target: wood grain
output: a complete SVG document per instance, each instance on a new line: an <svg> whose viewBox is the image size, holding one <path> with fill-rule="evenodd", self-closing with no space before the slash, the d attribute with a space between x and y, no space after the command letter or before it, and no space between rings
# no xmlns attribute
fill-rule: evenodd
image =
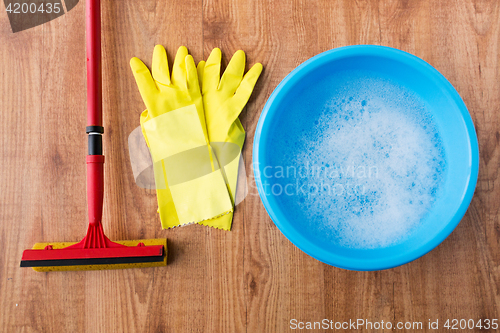
<svg viewBox="0 0 500 333"><path fill-rule="evenodd" d="M500 318L500 184L500 78L498 69L500 52L500 2L493 0L400 0L377 1L323 0L181 0L102 1L106 185L104 227L111 239L168 238L169 265L165 268L94 272L38 273L18 267L22 251L38 241L78 241L86 228L85 169L86 139L84 131L86 106L84 1L62 17L23 32L11 33L7 15L0 15L0 121L5 125L0 136L0 187L0 332L288 332L291 318L312 322L327 318L338 321L361 318L376 321L426 321L430 320ZM276 85L301 62L327 49L354 44L377 44L395 47L419 56L439 70L455 86L468 107L477 129L481 159L478 185L469 210L455 231L439 246L424 257L401 267L377 272L351 272L322 264L297 249L273 225L258 196L251 171L253 135L261 110ZM162 231L156 212L156 192L136 187L128 158L127 137L139 124L139 115L144 107L127 62L135 55L150 65L154 44L163 44L172 62L177 46L186 45L197 62L206 58L213 47L221 47L225 65L236 50L244 49L249 63L262 62L265 69L241 118L247 133L244 155L250 183L248 197L237 207L231 233L197 226Z"/></svg>

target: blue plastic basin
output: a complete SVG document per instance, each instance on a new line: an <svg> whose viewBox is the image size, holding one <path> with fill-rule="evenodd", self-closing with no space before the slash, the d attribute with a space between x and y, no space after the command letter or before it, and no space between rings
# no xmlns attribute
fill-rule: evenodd
<svg viewBox="0 0 500 333"><path fill-rule="evenodd" d="M420 257L439 245L456 227L464 215L471 201L478 177L479 156L477 139L473 123L466 107L460 96L448 80L429 64L417 57L405 52L387 47L367 45L358 45L339 48L322 53L306 61L290 73L276 88L265 105L259 120L255 135L253 149L253 167L259 194L268 213L279 230L295 245L309 255L323 262L337 267L354 270L377 270L391 268L407 263ZM303 92L311 88L314 84L339 73L356 73L361 70L370 71L372 78L389 79L403 86L424 101L441 138L447 167L439 196L421 222L408 238L401 242L384 248L366 249L355 249L341 246L305 229L302 219L288 209L291 200L263 190L262 178L266 168L278 163L272 154L280 143L276 139L276 133L284 133L288 130L281 120L291 105L306 96ZM328 89L317 92L321 94L328 94ZM287 135L294 136L293 130Z"/></svg>

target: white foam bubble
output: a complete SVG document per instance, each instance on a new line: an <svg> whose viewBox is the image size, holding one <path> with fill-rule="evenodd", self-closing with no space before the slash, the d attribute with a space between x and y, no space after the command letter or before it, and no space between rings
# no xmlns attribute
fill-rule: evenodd
<svg viewBox="0 0 500 333"><path fill-rule="evenodd" d="M280 180L281 184L296 184L298 197L292 199L307 218L307 227L342 246L353 248L378 248L392 245L408 237L432 206L443 178L445 168L444 151L437 131L430 115L421 101L403 88L389 82L374 81L367 78L359 78L359 83L354 95L352 87L346 86L344 95L341 88L334 94L334 98L325 102L317 117L311 120L312 131L304 118L302 134L288 143L290 148L283 151L282 161L284 165L292 165L301 172L295 176L288 174L285 180Z"/></svg>

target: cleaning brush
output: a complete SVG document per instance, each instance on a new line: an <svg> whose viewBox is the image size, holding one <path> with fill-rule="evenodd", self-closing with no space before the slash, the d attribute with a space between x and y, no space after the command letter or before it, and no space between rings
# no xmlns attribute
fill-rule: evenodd
<svg viewBox="0 0 500 333"><path fill-rule="evenodd" d="M87 167L87 193L89 224L86 236L79 242L38 243L23 252L21 267L32 267L37 271L86 270L113 269L160 266L165 266L167 258L166 239L154 239L112 242L105 235L101 224L103 205L104 175L104 157L102 153L102 135L104 131L102 123L101 34L100 11L100 0L86 0L87 83L87 114L88 154L86 159Z"/></svg>

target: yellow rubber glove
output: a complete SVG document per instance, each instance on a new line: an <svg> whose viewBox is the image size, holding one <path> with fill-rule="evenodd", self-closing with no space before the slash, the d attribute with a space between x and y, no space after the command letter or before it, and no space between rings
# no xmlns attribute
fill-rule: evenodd
<svg viewBox="0 0 500 333"><path fill-rule="evenodd" d="M221 50L215 47L206 62L202 61L198 64L198 77L201 82L205 116L210 144L214 150L228 186L233 205L235 201L239 165L241 153L245 138L245 131L238 117L248 101L263 68L260 63L255 64L244 76L245 66L245 54L241 49L234 54L221 78L220 74L221 68ZM204 225L230 230L232 221L233 212L213 219L198 222Z"/></svg>
<svg viewBox="0 0 500 333"><path fill-rule="evenodd" d="M130 64L140 92L147 108L141 115L140 119L142 131L152 156L157 190L158 208L163 229L201 221L232 212L232 205L223 176L208 141L202 98L195 63L185 47L180 47L175 58L171 77L169 72L167 56L164 47L158 44L154 49L151 74L145 64L137 58L132 58Z"/></svg>

